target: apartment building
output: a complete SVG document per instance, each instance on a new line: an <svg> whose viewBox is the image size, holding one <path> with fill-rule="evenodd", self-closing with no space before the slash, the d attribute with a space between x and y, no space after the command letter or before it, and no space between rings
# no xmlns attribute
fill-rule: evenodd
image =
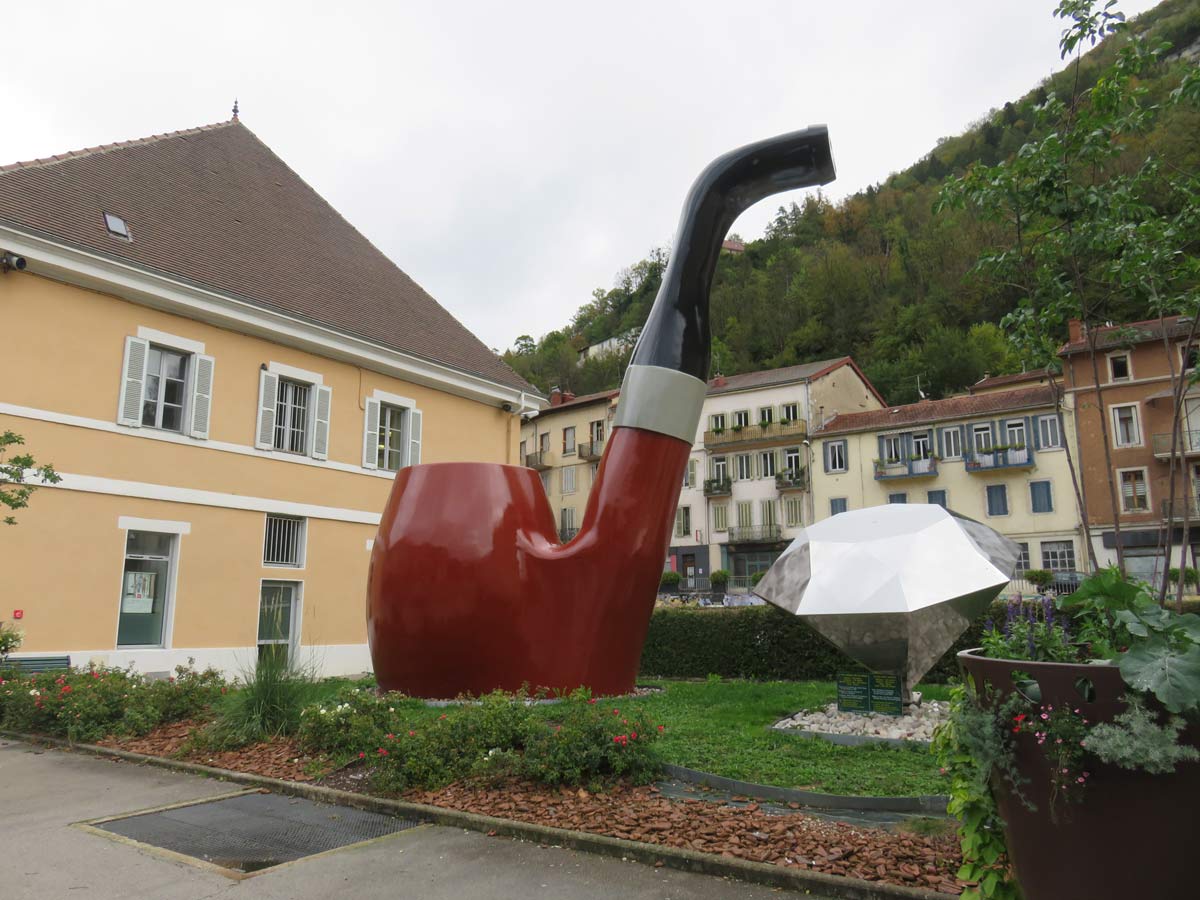
<svg viewBox="0 0 1200 900"><path fill-rule="evenodd" d="M681 494L668 564L700 586L714 569L728 570L740 586L757 572L766 571L802 526L815 520L811 482L813 455L809 435L828 419L839 415L882 408L883 400L849 356L801 365L711 379Z"/></svg>
<svg viewBox="0 0 1200 900"><path fill-rule="evenodd" d="M1197 346L1188 342L1192 321L1182 317L1170 317L1163 322L1153 320L1100 327L1091 336L1079 321L1069 322L1069 340L1061 349L1064 389L1076 408L1081 479L1096 556L1101 565L1116 563L1116 520L1119 516L1124 562L1129 574L1156 583L1166 567L1180 565L1184 513L1188 512L1190 557L1186 565L1196 565L1196 546L1200 541L1200 386L1189 387L1184 397L1182 440L1172 449L1173 400L1171 373L1193 375L1198 355ZM1169 510L1171 456L1177 462L1174 511ZM1110 472L1117 499L1115 516L1109 486ZM1094 375L1091 348L1094 342L1099 383ZM1105 424L1112 468L1105 457Z"/></svg>
<svg viewBox="0 0 1200 900"><path fill-rule="evenodd" d="M891 503L935 503L989 525L1021 545L1019 571L1037 567L1057 572L1076 572L1087 557L1080 542L1079 515L1064 446L1075 437L1070 412L1060 409L1058 388L1041 373L985 379L965 395L833 417L812 441L818 455L814 468L813 495L818 520L852 509Z"/></svg>
<svg viewBox="0 0 1200 900"><path fill-rule="evenodd" d="M371 546L396 470L419 462L473 460L517 463L520 412L539 403L535 392L345 220L236 118L227 122L0 168L0 309L9 323L21 322L0 355L0 428L23 434L29 451L61 472L62 484L41 488L0 539L4 619L17 619L26 636L23 653L164 672L189 659L236 674L267 648L280 648L330 674L370 670L363 603Z"/></svg>
<svg viewBox="0 0 1200 900"><path fill-rule="evenodd" d="M595 481L620 391L614 390L579 396L555 389L550 392L548 407L530 418L522 425L519 456L526 466L539 471L558 524L560 540L566 542L575 536L581 523L591 487Z"/></svg>

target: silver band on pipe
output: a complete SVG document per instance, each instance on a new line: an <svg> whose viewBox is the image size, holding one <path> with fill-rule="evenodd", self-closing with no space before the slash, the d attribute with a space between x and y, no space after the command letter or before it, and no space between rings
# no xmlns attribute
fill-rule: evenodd
<svg viewBox="0 0 1200 900"><path fill-rule="evenodd" d="M707 387L705 382L680 371L656 366L630 365L625 373L614 421L614 427L630 427L662 433L682 440L690 445L694 443Z"/></svg>

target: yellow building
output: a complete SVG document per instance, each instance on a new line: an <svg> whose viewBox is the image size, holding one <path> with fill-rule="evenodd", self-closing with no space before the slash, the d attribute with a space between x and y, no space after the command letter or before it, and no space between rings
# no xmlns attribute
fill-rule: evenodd
<svg viewBox="0 0 1200 900"><path fill-rule="evenodd" d="M188 660L234 672L249 667L263 646L280 645L329 674L369 670L365 623L365 589L370 546L396 470L415 463L466 460L516 463L521 414L541 400L532 389L361 235L235 118L226 123L0 168L0 312L9 324L0 365L0 429L23 434L29 451L61 472L61 485L39 489L15 526L0 531L1 619L15 619L27 636L20 656L69 656L73 666L95 661L160 673Z"/></svg>

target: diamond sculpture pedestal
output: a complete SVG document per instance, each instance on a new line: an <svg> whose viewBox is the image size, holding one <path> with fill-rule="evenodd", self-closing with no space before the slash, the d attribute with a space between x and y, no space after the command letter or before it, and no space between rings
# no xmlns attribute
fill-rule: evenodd
<svg viewBox="0 0 1200 900"><path fill-rule="evenodd" d="M893 504L841 513L803 530L753 591L767 601L796 615L843 652L874 672L903 672L905 696L1009 582L1019 555L1018 545L987 526L934 505Z"/></svg>

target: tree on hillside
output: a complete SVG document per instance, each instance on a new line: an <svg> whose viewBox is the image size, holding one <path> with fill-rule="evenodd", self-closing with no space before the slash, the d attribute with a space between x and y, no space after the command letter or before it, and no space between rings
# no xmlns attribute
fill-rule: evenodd
<svg viewBox="0 0 1200 900"><path fill-rule="evenodd" d="M39 465L31 454L24 453L4 459L9 447L21 445L25 442L21 436L7 429L0 436L0 505L12 511L25 508L29 505L29 499L37 485L30 483L29 479L51 484L59 483L61 479L50 464ZM0 520L3 524L16 525L16 519L11 515L6 515Z"/></svg>

